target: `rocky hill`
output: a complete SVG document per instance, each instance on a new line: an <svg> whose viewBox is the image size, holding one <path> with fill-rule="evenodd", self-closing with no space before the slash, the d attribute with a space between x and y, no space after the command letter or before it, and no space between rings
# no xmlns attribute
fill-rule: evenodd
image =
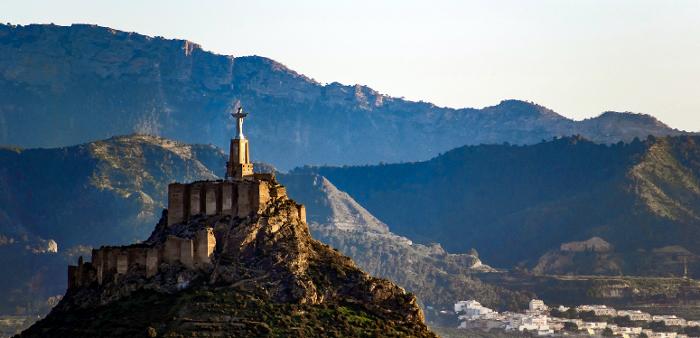
<svg viewBox="0 0 700 338"><path fill-rule="evenodd" d="M449 251L463 252L473 247L478 249L483 259L499 267L512 267L524 263L532 268L547 251L559 249L563 243L585 240L597 236L611 244L624 261L616 263L623 273L673 275L682 275L685 261L690 264L690 274L694 276L700 271L695 250L700 242L700 137L651 138L626 144L600 145L579 137L564 138L529 146L497 145L469 146L456 149L425 162L357 167L326 167L298 169L296 173L311 172L325 176L339 188L349 194L370 212L387 223L394 232L421 242L439 242ZM661 249L670 246L682 247L690 254L677 255Z"/></svg>
<svg viewBox="0 0 700 338"><path fill-rule="evenodd" d="M350 257L364 270L376 276L387 278L415 293L422 304L429 319L435 319L438 313L426 309L451 309L455 299L476 299L495 308L512 310L523 308L533 294L515 292L481 282L474 274L478 273L495 272L493 268L481 262L475 250L462 254L447 253L439 244L424 245L415 243L408 239L390 232L388 227L351 198L348 194L337 189L332 183L322 176L302 174L296 175L279 175L280 180L285 183L291 196L308 206L309 226L314 237L332 246Z"/></svg>
<svg viewBox="0 0 700 338"><path fill-rule="evenodd" d="M74 337L124 337L147 336L179 337L262 336L347 337L351 336L436 337L427 328L415 297L389 281L372 277L355 266L352 260L312 238L299 205L282 194L277 194L250 214L195 216L184 222L171 224L166 212L146 242L125 247L102 248L93 254L91 263L83 263L82 258L69 276L71 283L65 296L49 315L26 330L19 337L69 336ZM191 243L190 234L196 243L188 256L181 243ZM253 177L231 183L243 187L259 178ZM142 265L137 257L139 252L147 252ZM119 252L115 257L116 267L111 263L110 253ZM263 182L277 186L274 177Z"/></svg>
<svg viewBox="0 0 700 338"><path fill-rule="evenodd" d="M90 25L34 25L24 26L0 25L0 144L28 147L53 147L71 145L136 132L165 136L189 143L215 144L221 147L233 128L226 112L232 101L241 100L251 113L248 135L258 141L253 156L259 161L268 162L284 170L306 164L358 164L426 160L442 152L467 144L496 143L531 144L556 136L580 134L599 142L614 142L652 135L675 135L681 133L646 115L608 112L598 117L579 122L568 119L540 105L516 100L506 100L494 106L481 109L453 109L383 95L372 89L361 85L350 86L334 83L323 85L272 60L259 56L237 57L213 54L192 42L151 37ZM422 140L407 147L406 140Z"/></svg>
<svg viewBox="0 0 700 338"><path fill-rule="evenodd" d="M182 182L220 177L226 158L221 149L211 146L189 145L158 137L131 135L71 147L51 149L0 149L0 216L0 237L6 239L0 243L4 266L13 271L12 278L3 279L0 284L0 313L13 313L30 302L35 305L21 313L41 313L47 309L46 299L63 293L66 287L64 268L66 264L75 262L79 255L90 255L90 249L105 244L124 244L146 238L166 205L164 192L169 182L178 181ZM292 197L307 205L309 226L314 237L338 249L358 263L359 267L373 275L390 279L418 296L422 305L448 309L455 297L472 297L497 308L513 308L521 305L528 299L523 295L482 283L471 274L491 270L472 254L449 254L437 244L426 246L412 243L409 239L393 234L388 227L325 178L314 175L277 175ZM256 164L256 170L269 171L273 168ZM56 252L48 251L49 240L56 244ZM54 173L55 180L46 178L47 172Z"/></svg>

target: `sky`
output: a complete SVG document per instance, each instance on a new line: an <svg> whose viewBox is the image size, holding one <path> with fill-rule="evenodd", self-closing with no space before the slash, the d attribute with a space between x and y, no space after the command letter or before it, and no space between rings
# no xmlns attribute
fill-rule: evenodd
<svg viewBox="0 0 700 338"><path fill-rule="evenodd" d="M283 1L85 0L1 0L0 21L14 24L51 23L62 25L89 23L148 35L191 40L210 51L237 56L258 55L271 58L322 83L336 82L367 85L383 94L455 108L492 106L504 99L518 99L535 102L576 120L596 116L605 111L628 111L651 114L673 127L685 130L700 131L700 1L663 0L513 1L423 1L305 0Z"/></svg>

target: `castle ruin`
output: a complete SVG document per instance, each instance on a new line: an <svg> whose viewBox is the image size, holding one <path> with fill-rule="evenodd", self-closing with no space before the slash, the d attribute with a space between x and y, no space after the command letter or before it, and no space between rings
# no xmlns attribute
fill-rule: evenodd
<svg viewBox="0 0 700 338"><path fill-rule="evenodd" d="M248 115L239 108L236 112L231 114L237 121L237 136L231 140L229 159L226 165L226 177L222 180L197 181L190 183L171 183L168 187L168 205L165 224L169 228L175 229L180 225L204 217L219 216L234 219L243 219L253 217L263 211L271 201L286 198L286 189L277 182L273 173L254 173L253 166L250 160L249 144L243 133L243 119ZM157 274L162 264L180 264L189 269L202 269L210 266L217 249L216 233L212 227L204 226L195 232L185 234L181 236L171 235L160 241L122 246L106 246L92 250L91 262L86 262L80 257L77 265L68 266L68 290L96 283L101 286L104 282L116 281L128 272L151 278ZM298 218L306 223L306 212L303 205L297 205Z"/></svg>

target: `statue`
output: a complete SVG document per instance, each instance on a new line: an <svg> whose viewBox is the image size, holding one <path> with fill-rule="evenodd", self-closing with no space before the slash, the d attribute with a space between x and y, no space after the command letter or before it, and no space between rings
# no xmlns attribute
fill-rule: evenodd
<svg viewBox="0 0 700 338"><path fill-rule="evenodd" d="M237 138L242 140L246 138L244 137L243 132L243 120L248 114L243 112L243 108L239 106L236 111L235 113L231 113L232 116L237 119Z"/></svg>

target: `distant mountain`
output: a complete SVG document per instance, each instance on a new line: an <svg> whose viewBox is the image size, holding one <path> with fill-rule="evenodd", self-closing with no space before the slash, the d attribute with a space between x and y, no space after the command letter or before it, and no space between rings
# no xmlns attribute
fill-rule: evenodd
<svg viewBox="0 0 700 338"><path fill-rule="evenodd" d="M0 229L7 237L18 238L25 236L55 240L61 249L81 245L119 244L144 238L165 207L167 183L219 177L209 168L220 168L225 154L218 148L211 146L189 145L151 136L134 135L126 137L118 137L76 146L52 149L0 150Z"/></svg>
<svg viewBox="0 0 700 338"><path fill-rule="evenodd" d="M619 265L623 273L681 275L685 258L681 255L665 254L661 248L672 246L680 247L697 256L700 243L700 137L681 136L665 138L651 138L626 144L600 145L578 137L564 138L529 146L497 145L467 146L452 150L427 162L355 167L325 167L297 169L294 173L312 172L327 177L340 189L348 193L374 215L386 222L393 231L421 242L439 242L449 251L462 252L472 247L478 249L483 260L500 267L510 267L523 263L534 267L542 255L552 250L558 250L563 243L584 240L597 236L613 245L616 254L624 255L625 262L606 262ZM691 275L698 275L700 267L695 256L690 256ZM653 263L666 262L662 268Z"/></svg>
<svg viewBox="0 0 700 338"><path fill-rule="evenodd" d="M221 177L227 155L215 146L189 145L154 136L130 135L70 147L50 149L0 149L0 257L5 268L13 272L12 277L0 280L0 309L0 314L14 312L18 306L35 303L27 312L45 309L48 297L62 294L66 286L65 267L68 263L74 264L79 255L90 257L90 248L104 244L121 244L146 239L165 206L167 184L176 181L183 182ZM391 233L386 225L373 216L355 201L324 178L316 175L280 175L280 179L287 187L291 197L307 205L309 226L315 238L331 245L355 260L363 270L392 280L418 295L421 305L431 304L438 308L448 308L456 297L476 298L487 304L501 308L516 308L528 300L524 295L482 283L470 274L492 270L472 254L449 254L438 245L427 246L414 244L408 239ZM272 167L256 164L256 170L271 171ZM55 250L50 248L50 242L54 242Z"/></svg>
<svg viewBox="0 0 700 338"><path fill-rule="evenodd" d="M272 60L259 56L236 57L213 54L190 41L155 38L92 25L34 25L22 26L0 25L0 144L28 147L50 147L63 146L137 132L164 136L189 143L211 143L221 146L233 129L227 111L233 100L240 100L250 113L248 134L257 141L252 157L258 161L268 162L283 170L306 164L360 164L425 160L445 151L467 144L531 144L557 136L580 134L599 142L614 142L652 135L676 135L681 133L647 115L608 112L598 117L578 122L564 117L544 107L528 102L507 99L494 107L456 109L439 107L425 102L413 102L380 94L364 85L347 86L336 83L322 85Z"/></svg>

